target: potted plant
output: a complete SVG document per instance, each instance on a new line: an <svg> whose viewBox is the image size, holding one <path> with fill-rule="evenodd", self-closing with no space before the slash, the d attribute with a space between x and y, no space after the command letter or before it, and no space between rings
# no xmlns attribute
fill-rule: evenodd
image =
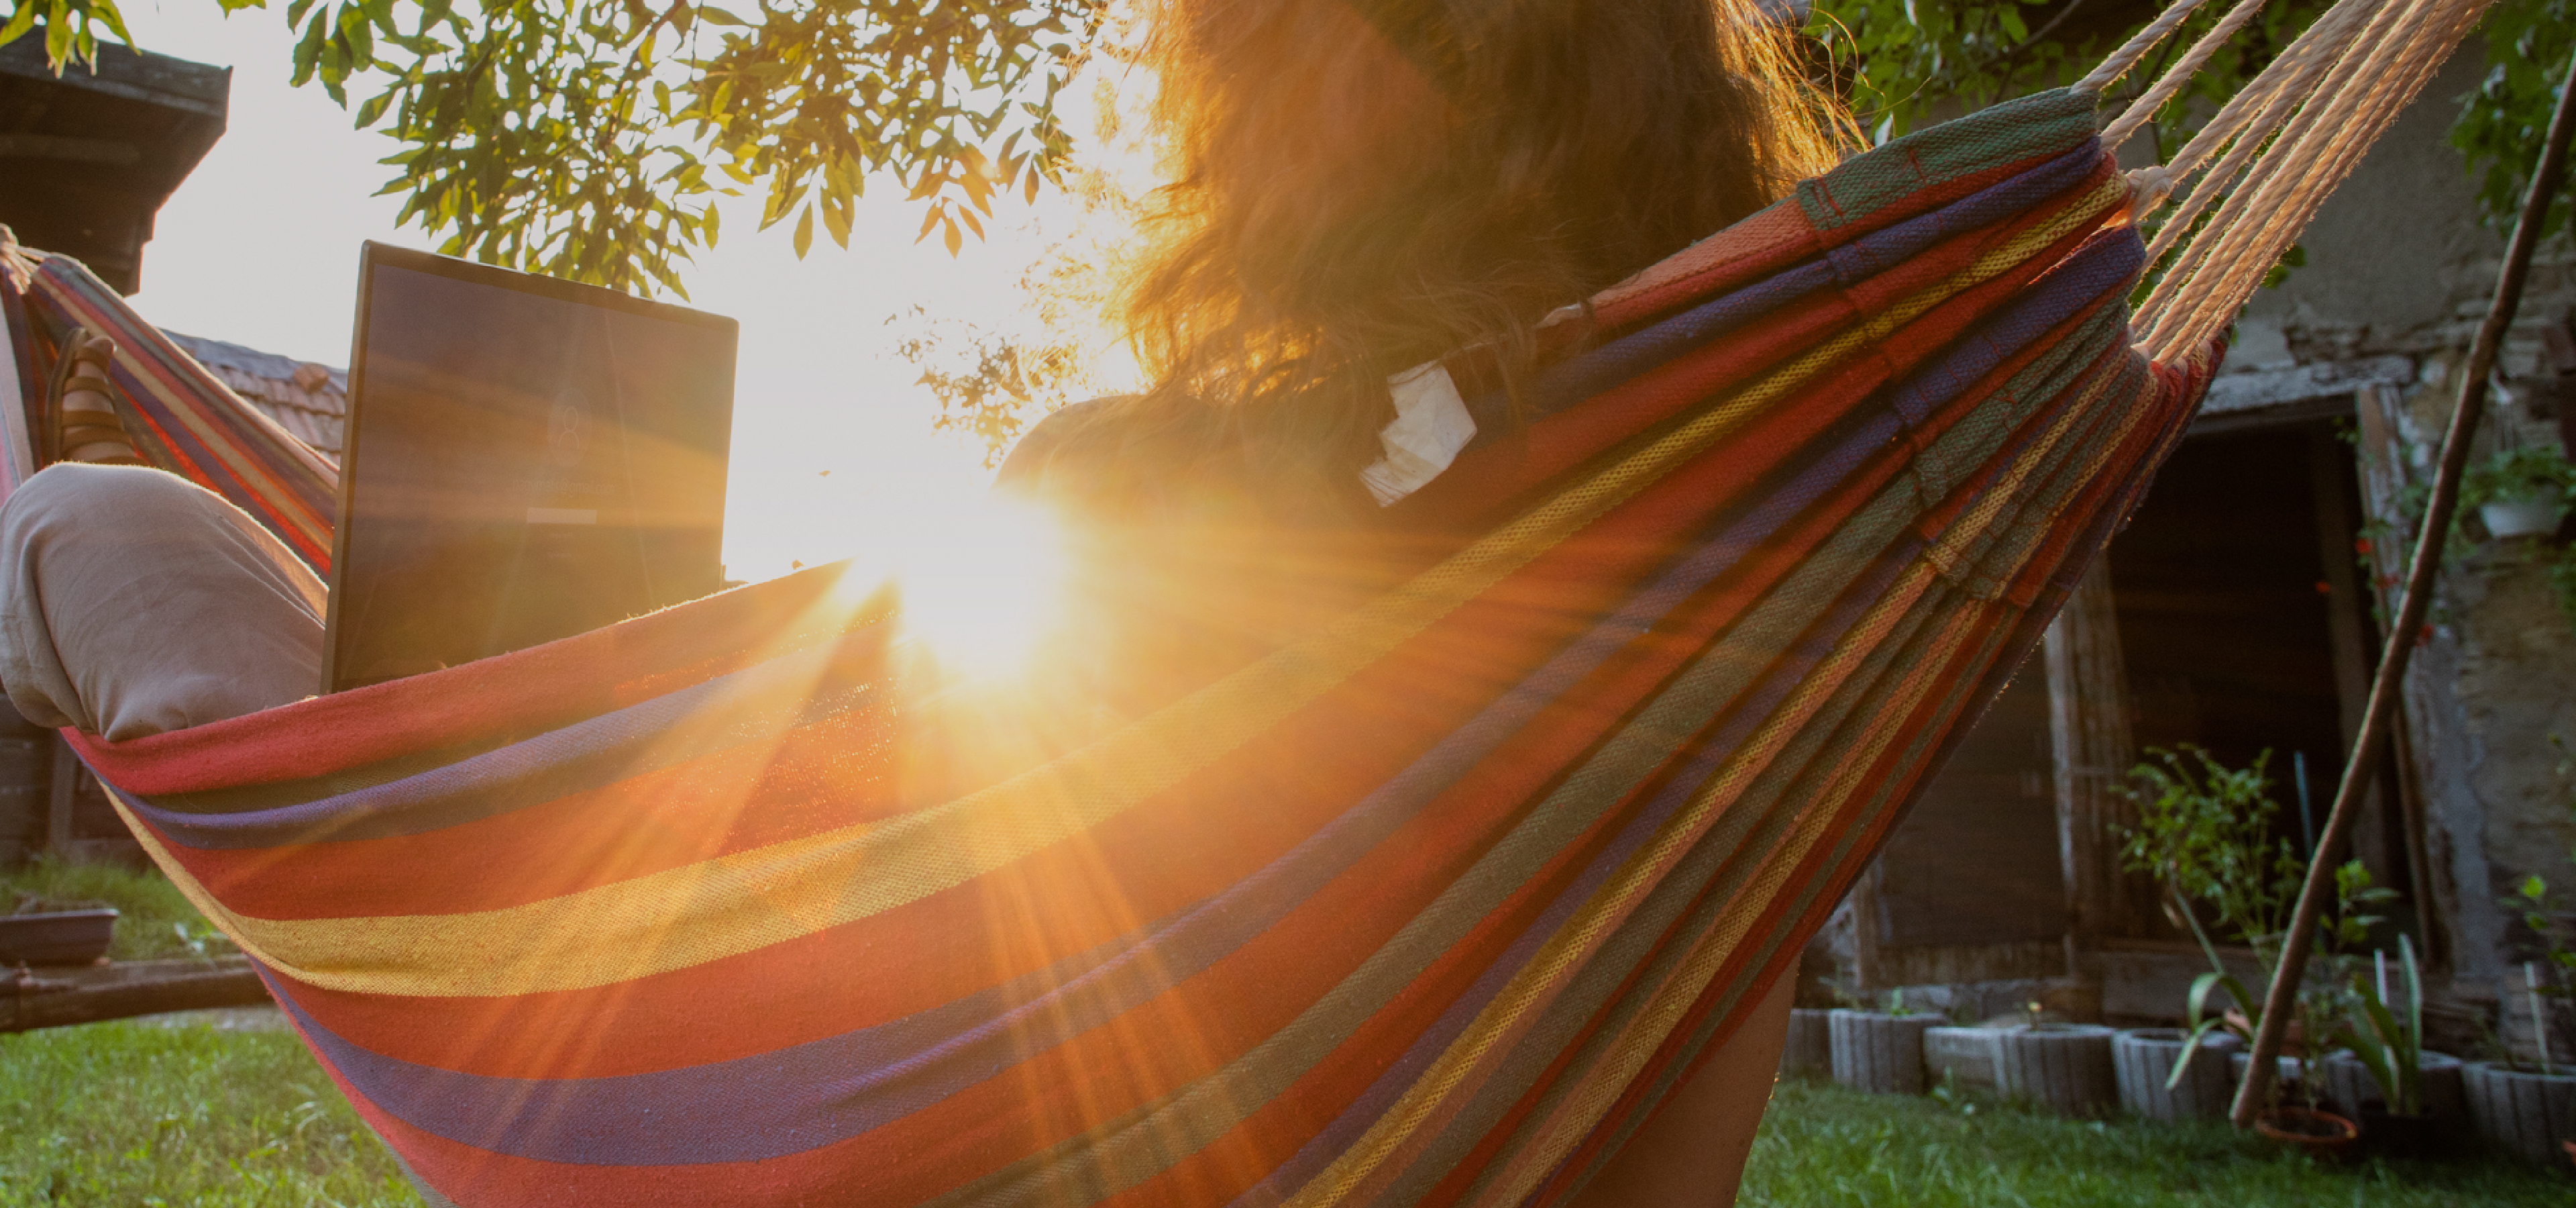
<svg viewBox="0 0 2576 1208"><path fill-rule="evenodd" d="M2122 852L2127 868L2154 873L2168 893L2167 914L2199 943L2212 967L2194 981L2186 1005L2187 1028L2166 1076L2164 1092L2178 1092L2190 1079L2212 1076L2200 1056L2213 1037L2230 1034L2247 1041L2260 1026L2263 997L2229 972L2200 914L2203 907L2214 917L2219 933L2245 942L2264 965L2273 964L2305 870L2288 842L2271 834L2279 806L2269 797L2268 749L2245 768L2229 768L2201 748L2186 745L2176 750L2152 749L2153 760L2131 769L2129 795L2140 805L2140 825L2128 831ZM2340 1148L2358 1134L2350 1122L2322 1109L2316 1098L2320 1083L2315 1064L2341 1013L2339 994L2331 977L2301 993L2295 1031L2304 1107L2285 1106L2277 1079L2258 1131L2304 1148ZM2356 941L2378 920L2359 911L2394 894L2372 886L2357 861L2338 871L2339 904L2333 937ZM2213 998L2222 992L2233 1008L2224 1010ZM2133 1101L2152 1098L2143 1090L2130 1093Z"/></svg>
<svg viewBox="0 0 2576 1208"><path fill-rule="evenodd" d="M2328 1097L2361 1125L2363 1141L2372 1150L2393 1157L2427 1157L2448 1150L2462 1106L2462 1077L2459 1059L2422 1049L2422 978L2410 939L2399 936L2403 999L2391 1003L2385 952L2375 953L2373 977L2354 973L2350 986L2353 1009L2344 1037L2351 1047L2328 1058L2325 1073Z"/></svg>
<svg viewBox="0 0 2576 1208"><path fill-rule="evenodd" d="M2106 1114L2119 1101L2111 1028L2091 1024L2037 1021L1997 1031L1996 1040L1997 1089L2008 1098L2021 1100L2065 1116L2092 1117Z"/></svg>
<svg viewBox="0 0 2576 1208"><path fill-rule="evenodd" d="M1921 1094L1925 1088L1923 1044L1924 1032L1940 1021L1938 1016L1910 1010L1898 991L1890 990L1879 1012L1852 1008L1836 1008L1829 1016L1832 1073L1836 1081L1856 1089L1877 1093Z"/></svg>
<svg viewBox="0 0 2576 1208"><path fill-rule="evenodd" d="M2134 1114L2157 1120L2218 1119L2226 1117L2235 1085L2230 1058L2242 1047L2234 1036L2226 1032L2197 1036L2182 1028L2144 1028L2119 1031L2112 1037L2112 1052L2121 1105Z"/></svg>
<svg viewBox="0 0 2576 1208"><path fill-rule="evenodd" d="M2555 1164L2576 1153L2565 1144L2576 1137L2576 1071L2558 1058L2576 1055L2564 1047L2553 1047L2552 1034L2557 1022L2553 1002L2569 997L2571 978L2576 978L2576 945L2571 945L2567 927L2558 921L2555 897L2547 880L2536 873L2527 875L2504 904L2518 914L2540 957L2523 965L2523 994L2507 996L2506 1011L2526 1010L2534 1028L2537 1062L2523 1063L2506 1054L2503 1060L2468 1064L2463 1070L2469 1114L2481 1137L2543 1164ZM2576 786L2576 761L2563 758L2557 768L2563 782ZM2564 798L2571 817L2576 819L2576 787ZM2551 741L2565 752L2565 741L2553 735ZM2569 862L2576 865L2576 850L2570 850Z"/></svg>
<svg viewBox="0 0 2576 1208"><path fill-rule="evenodd" d="M2561 450L2536 446L2504 449L2470 467L2463 483L2462 503L2474 506L2489 532L2497 538L2544 536L2555 531L2571 503L2576 503L2576 473Z"/></svg>

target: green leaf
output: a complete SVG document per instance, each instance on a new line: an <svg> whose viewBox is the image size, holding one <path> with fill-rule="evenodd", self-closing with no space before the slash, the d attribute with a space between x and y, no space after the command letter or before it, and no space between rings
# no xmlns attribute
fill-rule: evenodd
<svg viewBox="0 0 2576 1208"><path fill-rule="evenodd" d="M310 22L302 39L298 43L292 55L293 73L289 83L296 86L302 86L314 78L327 34L324 15L316 15Z"/></svg>
<svg viewBox="0 0 2576 1208"><path fill-rule="evenodd" d="M0 26L0 45L7 45L22 36L32 27L37 14L37 7L33 0L18 0L16 10L5 26Z"/></svg>
<svg viewBox="0 0 2576 1208"><path fill-rule="evenodd" d="M748 27L750 23L726 10L710 5L700 5L693 8L697 18L713 25L739 27Z"/></svg>
<svg viewBox="0 0 2576 1208"><path fill-rule="evenodd" d="M813 230L813 207L809 202L802 210L793 235L793 245L796 256L801 259L806 255L811 245Z"/></svg>

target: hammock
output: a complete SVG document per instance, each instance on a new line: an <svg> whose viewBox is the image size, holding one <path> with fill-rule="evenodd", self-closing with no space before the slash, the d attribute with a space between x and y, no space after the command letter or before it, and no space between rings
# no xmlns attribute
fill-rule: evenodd
<svg viewBox="0 0 2576 1208"><path fill-rule="evenodd" d="M2153 42L2142 37L2083 85L2010 103L1886 144L1593 301L1595 339L1561 349L1528 394L1537 416L1388 510L1389 527L1445 544L1383 598L1146 717L949 800L907 800L902 761L962 716L909 708L899 616L816 569L504 657L120 745L68 733L152 857L245 952L340 1089L426 1184L460 1203L1522 1204L1567 1198L1786 970L1954 743L2014 671L2187 424L2219 356L2216 335L2343 170L2475 19L2461 0L2346 0L2210 126L2230 134L2132 180L2103 151L2093 96ZM24 390L78 327L114 335L119 404L146 457L239 503L319 568L327 556L333 466L229 394L69 259L0 254L0 297ZM2221 204L2191 228L2133 326L2125 305L2151 264L2135 217L2194 171ZM1 436L15 476L31 469L23 415ZM2350 60L2386 88L2334 88Z"/></svg>

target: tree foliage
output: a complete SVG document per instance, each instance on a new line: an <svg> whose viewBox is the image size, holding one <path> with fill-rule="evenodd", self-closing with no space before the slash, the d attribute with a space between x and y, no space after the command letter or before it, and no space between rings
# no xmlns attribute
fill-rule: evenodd
<svg viewBox="0 0 2576 1208"><path fill-rule="evenodd" d="M1031 197L1062 172L1071 149L1054 104L1098 32L1102 0L759 0L743 13L687 0L288 0L292 82L315 85L400 144L384 192L404 198L403 217L444 238L445 252L618 288L684 292L676 264L719 237L715 194L740 188L761 193L764 226L792 219L800 255L821 229L846 246L856 201L869 185L897 184L924 206L923 237L938 233L953 251L1009 192ZM126 36L111 0L0 0L15 5L9 29L22 33L41 18L56 67L93 53L97 32ZM216 0L230 9L265 6L265 0Z"/></svg>
<svg viewBox="0 0 2576 1208"><path fill-rule="evenodd" d="M2508 230L2518 215L2533 167L2539 156L2560 87L2566 83L2571 52L2576 52L2576 0L2498 0L2483 20L2486 70L2477 88L2460 99L2461 111L2451 131L2451 142L2466 154L2478 186L2481 206L2491 225ZM2569 206L2553 206L2541 230L2544 236L2565 231Z"/></svg>
<svg viewBox="0 0 2576 1208"><path fill-rule="evenodd" d="M951 250L981 230L997 199L1060 183L1074 150L1056 109L1063 87L1093 51L1112 0L730 0L744 9L677 0L282 0L296 40L288 68L295 83L316 85L399 143L385 190L451 254L625 288L682 292L678 264L719 237L714 195L742 189L763 196L763 226L791 221L800 253L821 230L846 245L855 202L868 185L902 187L923 209L921 237L937 234ZM1818 68L1882 139L1938 116L2072 80L2158 7L2146 0L1816 0L1810 18ZM2470 157L2490 214L2511 215L2576 35L2576 0L2500 0L2486 24L2488 75L2464 106L2452 138ZM2161 115L2156 133L2169 151L2195 115L2235 90L2324 9L2324 0L2277 0ZM113 0L0 0L0 44L39 29L57 67L91 56L101 33L130 42ZM2225 7L2213 3L2120 88L2131 96ZM213 0L229 9L265 6L267 0Z"/></svg>
<svg viewBox="0 0 2576 1208"><path fill-rule="evenodd" d="M1824 52L1835 82L1876 138L1884 141L1936 118L2078 80L2162 6L2123 0L1818 0L1807 29ZM2213 56L2192 83L2159 113L2156 132L2165 151L2263 67L2328 7L2328 0L2276 0ZM2211 3L2113 89L2106 109L2138 94L2219 18L2226 5Z"/></svg>

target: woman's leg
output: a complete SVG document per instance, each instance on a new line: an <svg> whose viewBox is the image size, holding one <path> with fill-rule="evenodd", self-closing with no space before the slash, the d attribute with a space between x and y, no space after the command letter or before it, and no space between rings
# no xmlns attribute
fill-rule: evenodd
<svg viewBox="0 0 2576 1208"><path fill-rule="evenodd" d="M1783 976L1736 1030L1685 1083L1675 1088L1575 1200L1576 1208L1727 1208L1734 1203L1755 1132L1775 1081L1794 1000L1795 976Z"/></svg>
<svg viewBox="0 0 2576 1208"><path fill-rule="evenodd" d="M155 469L65 463L46 468L17 489L0 508L0 684L20 713L40 726L70 725L117 742L210 722L292 702L318 692L326 589L323 583L258 522L209 491Z"/></svg>

